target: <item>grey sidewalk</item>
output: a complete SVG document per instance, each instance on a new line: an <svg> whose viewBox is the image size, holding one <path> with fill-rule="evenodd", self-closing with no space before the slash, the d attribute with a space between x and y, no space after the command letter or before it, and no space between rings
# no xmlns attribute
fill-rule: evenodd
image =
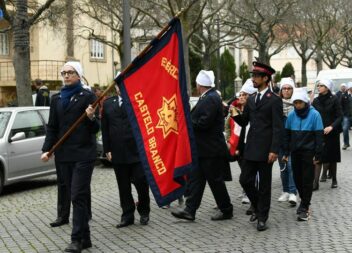
<svg viewBox="0 0 352 253"><path fill-rule="evenodd" d="M320 183L320 190L313 193L312 208L312 219L307 222L296 222L295 208L290 208L288 203L278 203L277 199L281 192L281 182L279 176L279 169L276 164L273 169L272 207L268 223L269 230L262 232L257 232L254 224L248 222L249 217L244 214L248 206L240 203L240 197L241 189L238 182L239 170L237 164L233 163L232 168L234 181L227 183L234 207L234 216L232 220L216 222L210 220L215 203L208 187L206 189L202 204L197 214L195 222L189 222L179 221L172 217L169 210L158 208L153 199L150 224L146 226L139 225L139 215L136 213L136 225L116 230L115 225L119 222L121 211L119 206L117 186L113 170L109 168L96 167L93 175L92 188L92 199L93 219L90 224L92 236L93 248L83 252L243 252L352 252L352 173L351 169L352 159L352 149L342 151L343 163L338 165L338 178L339 188L335 189L330 188L331 181ZM0 199L0 252L62 252L69 242L71 229L71 224L56 228L51 228L48 224L56 218L56 192L55 177L48 177L21 184L17 184L6 189ZM172 206L178 206L175 201Z"/></svg>

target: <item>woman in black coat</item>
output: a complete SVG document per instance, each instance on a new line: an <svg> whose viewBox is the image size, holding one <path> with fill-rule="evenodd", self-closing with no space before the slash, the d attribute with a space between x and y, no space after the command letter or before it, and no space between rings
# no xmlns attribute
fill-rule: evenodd
<svg viewBox="0 0 352 253"><path fill-rule="evenodd" d="M317 85L319 96L313 100L313 104L314 108L318 110L321 115L323 121L324 131L324 139L322 160L321 164L316 165L315 172L315 177L313 186L313 190L319 190L319 179L322 166L324 167L323 172L322 178L322 182L326 181L326 174L328 169L332 178L332 183L331 188L337 188L337 178L336 180L337 163L341 162L340 141L340 134L342 130L341 126L342 116L342 111L341 106L337 97L331 93L331 90L333 85L331 81L326 79L320 80Z"/></svg>

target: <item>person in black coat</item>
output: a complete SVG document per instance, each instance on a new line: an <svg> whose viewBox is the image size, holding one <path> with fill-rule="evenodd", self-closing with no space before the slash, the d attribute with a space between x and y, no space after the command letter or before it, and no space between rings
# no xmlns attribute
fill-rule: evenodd
<svg viewBox="0 0 352 253"><path fill-rule="evenodd" d="M219 210L215 215L210 218L213 220L218 220L231 219L233 216L233 208L224 180L225 171L230 169L227 157L228 153L224 135L224 120L222 102L220 97L214 88L214 76L213 71L209 71L201 70L196 79L198 91L201 95L198 102L191 112L191 118L197 147L198 161L198 167L192 170L188 184L189 190L189 195L186 201L186 206L184 210L176 210L171 213L177 218L189 220L195 220L196 211L200 206L206 183L207 181L212 192Z"/></svg>
<svg viewBox="0 0 352 253"><path fill-rule="evenodd" d="M334 95L331 92L333 85L332 81L327 79L322 79L324 80L319 80L317 85L318 89L319 96L315 98L312 104L316 110L320 113L323 121L324 131L324 141L322 158L321 163L316 165L315 170L315 177L313 186L313 190L319 190L319 179L321 171L323 165L323 173L321 181L325 182L327 178L327 170L329 170L332 180L331 188L337 188L337 181L336 177L337 169L337 163L341 161L340 142L340 134L342 131L342 127L341 123L343 114L342 113L341 105L338 98Z"/></svg>
<svg viewBox="0 0 352 253"><path fill-rule="evenodd" d="M119 189L120 202L122 210L121 222L117 225L117 229L128 226L134 223L134 212L136 207L131 190L131 182L135 185L138 195L138 200L137 209L140 215L140 223L143 225L147 225L149 221L150 206L149 187L140 161L136 143L133 135L131 126L129 122L125 106L120 96L114 96L104 101L102 113L102 135L104 151L110 161L112 161ZM116 87L117 93L119 94L118 88Z"/></svg>
<svg viewBox="0 0 352 253"><path fill-rule="evenodd" d="M342 148L344 150L346 150L349 146L350 148L349 134L349 130L351 125L352 119L352 82L348 82L347 86L347 90L341 94L340 99L343 115L342 127L343 129L343 138L344 144Z"/></svg>
<svg viewBox="0 0 352 253"><path fill-rule="evenodd" d="M283 134L283 106L281 98L274 94L268 87L272 75L276 71L269 66L258 62L253 62L253 66L252 78L254 87L258 89L257 95L248 98L246 105L242 114L238 114L238 111L234 110L232 115L234 119L240 126L246 126L249 122L250 125L244 150L240 182L255 210L250 219L252 222L257 220L257 230L262 231L267 229L266 222L269 215L271 196L272 170L273 163L277 160ZM258 173L259 175L259 187L256 187L256 179Z"/></svg>
<svg viewBox="0 0 352 253"><path fill-rule="evenodd" d="M77 62L67 62L63 67L61 73L64 83L64 85L60 92L52 97L46 138L42 148L43 153L41 159L44 161L49 161L48 152L55 144L67 131L82 114L86 113L87 117L76 128L65 142L54 151L59 184L61 184L65 190L61 196L71 199L73 207L73 225L71 235L71 242L65 250L65 252L81 252L81 250L92 247L90 236L89 223L90 183L96 157L96 134L99 130L100 124L95 114L95 110L91 105L96 100L96 96L91 92L83 88L81 81L82 77L82 66ZM58 217L57 223L63 224L68 223L68 217Z"/></svg>
<svg viewBox="0 0 352 253"><path fill-rule="evenodd" d="M36 91L36 95L35 106L50 106L50 92L48 88L44 85L43 84L42 80L38 79L35 80Z"/></svg>

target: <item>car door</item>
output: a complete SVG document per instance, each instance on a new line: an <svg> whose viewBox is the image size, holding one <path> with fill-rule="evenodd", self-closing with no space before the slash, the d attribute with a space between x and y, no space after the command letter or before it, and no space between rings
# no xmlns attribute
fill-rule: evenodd
<svg viewBox="0 0 352 253"><path fill-rule="evenodd" d="M9 164L9 168L8 172L9 180L13 180L26 177L43 172L47 169L48 165L44 163L40 160L41 150L45 136L45 127L42 119L36 110L28 110L19 112L16 114L10 132L9 139L17 133L22 132L25 134L25 138L23 139L10 142L8 146Z"/></svg>

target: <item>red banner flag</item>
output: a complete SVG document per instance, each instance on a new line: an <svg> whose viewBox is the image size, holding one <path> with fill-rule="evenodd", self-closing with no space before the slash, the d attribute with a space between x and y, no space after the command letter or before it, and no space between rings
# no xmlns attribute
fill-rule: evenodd
<svg viewBox="0 0 352 253"><path fill-rule="evenodd" d="M134 60L131 68L116 79L124 99L139 151L140 158L148 181L157 203L160 206L168 204L183 195L186 176L195 164L195 145L190 116L189 99L187 91L182 42L181 25L178 18L174 18L170 23L170 29L159 39L155 39L151 42L152 48L144 55Z"/></svg>

